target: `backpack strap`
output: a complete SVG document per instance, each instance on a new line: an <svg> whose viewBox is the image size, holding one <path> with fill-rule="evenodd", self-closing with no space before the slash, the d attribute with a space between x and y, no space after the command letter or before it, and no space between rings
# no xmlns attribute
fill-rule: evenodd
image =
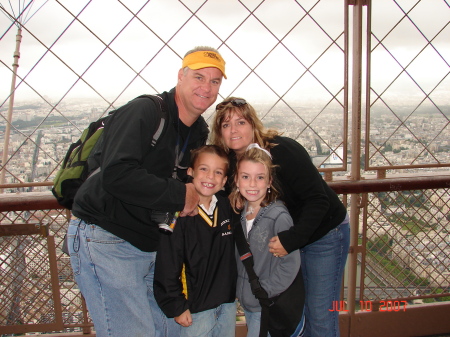
<svg viewBox="0 0 450 337"><path fill-rule="evenodd" d="M242 262L247 272L252 292L258 299L260 303L262 311L261 312L260 337L267 337L269 325L269 307L273 305L273 301L268 298L267 292L263 289L255 272L253 268L254 263L253 256L251 252L250 248L243 231L242 225L240 222L236 224L234 234L236 245Z"/></svg>
<svg viewBox="0 0 450 337"><path fill-rule="evenodd" d="M256 274L253 268L254 263L253 256L251 252L243 231L242 225L240 223L236 225L235 232L235 238L236 246L240 255L240 259L244 265L248 275L251 286L252 292L256 297L261 298L268 298L267 292L261 287L258 276Z"/></svg>
<svg viewBox="0 0 450 337"><path fill-rule="evenodd" d="M168 119L168 113L166 104L164 100L160 96L156 95L149 95L145 94L137 97L134 99L141 98L148 98L152 100L157 107L157 112L160 118L158 127L154 133L151 143L151 148L155 146L159 138L163 132ZM86 180L93 176L101 171L99 156L101 155L103 139L104 135L102 134L100 137L91 153L89 160L95 160L96 162L95 166L96 168L88 174ZM99 120L103 123L106 118L110 116L109 115Z"/></svg>
<svg viewBox="0 0 450 337"><path fill-rule="evenodd" d="M155 146L157 141L163 132L165 126L168 119L168 113L166 104L164 100L158 95L141 95L136 98L149 98L153 100L155 104L160 109L156 109L160 117L160 122L156 130L153 135L153 138L151 143L151 147Z"/></svg>

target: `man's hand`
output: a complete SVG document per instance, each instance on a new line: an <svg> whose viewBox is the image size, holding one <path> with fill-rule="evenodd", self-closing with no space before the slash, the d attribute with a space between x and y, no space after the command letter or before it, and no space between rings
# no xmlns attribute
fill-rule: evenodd
<svg viewBox="0 0 450 337"><path fill-rule="evenodd" d="M269 252L273 254L276 257L282 257L287 255L288 253L284 248L280 241L278 236L277 236L270 238L269 248Z"/></svg>
<svg viewBox="0 0 450 337"><path fill-rule="evenodd" d="M180 212L180 217L189 216L194 216L198 214L198 209L197 207L200 200L198 194L195 189L193 184L192 183L188 183L187 185L186 183L186 192L185 205L184 209Z"/></svg>
<svg viewBox="0 0 450 337"><path fill-rule="evenodd" d="M174 319L176 322L177 323L184 327L188 327L192 325L192 317L189 309L188 309L179 316L175 317Z"/></svg>

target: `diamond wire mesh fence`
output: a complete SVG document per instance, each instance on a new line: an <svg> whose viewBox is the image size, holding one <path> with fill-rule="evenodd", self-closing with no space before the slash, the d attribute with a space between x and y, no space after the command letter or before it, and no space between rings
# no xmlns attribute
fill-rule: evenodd
<svg viewBox="0 0 450 337"><path fill-rule="evenodd" d="M398 299L407 300L408 304L449 300L450 290L450 254L450 219L449 204L450 198L449 189L412 190L371 193L367 197L361 217L362 226L360 244L365 246L365 253L358 256L362 268L359 298L363 301L379 301L385 299Z"/></svg>
<svg viewBox="0 0 450 337"><path fill-rule="evenodd" d="M11 122L7 120L8 105L11 95L7 79L0 88L0 129L9 123L11 128L11 138L2 168L5 172L4 183L48 182L52 180L68 146L90 122L141 94L162 92L173 87L185 52L197 45L207 45L218 48L226 60L228 79L224 82L220 91L220 100L231 95L244 97L255 106L266 126L279 129L286 135L301 141L316 159L318 165L331 162L331 155L342 170L346 136L346 94L345 89L347 8L344 1L325 0L317 1L164 1L96 1L49 1L23 26L13 112ZM3 16L0 27L1 78L8 79L14 74L11 65L17 28ZM49 190L45 187L11 188L5 192ZM214 109L210 108L204 115L209 122ZM14 18L14 13L5 6L2 11Z"/></svg>
<svg viewBox="0 0 450 337"><path fill-rule="evenodd" d="M47 323L48 315L55 317L54 308L52 304L52 294L47 275L50 275L47 247L37 235L25 235L12 238L7 240L2 238L0 245L2 252L1 270L2 284L0 314L1 325L14 325L34 323Z"/></svg>
<svg viewBox="0 0 450 337"><path fill-rule="evenodd" d="M227 60L229 78L222 86L220 99L232 95L245 97L254 105L266 126L277 128L304 145L319 168L327 167L337 171L346 170L347 150L348 43L349 39L348 8L345 1L218 1L113 1L97 0L80 2L61 1L47 2L22 27L20 59L15 90L11 92L7 79L0 86L0 130L4 131L7 124L11 127L11 140L7 149L2 149L4 183L45 182L51 181L69 143L78 137L87 124L140 94L161 92L174 86L177 71L183 54L195 45L205 44L217 47ZM366 111L365 158L364 169L396 168L403 172L417 172L417 168L432 168L436 170L449 165L449 101L449 42L445 37L449 29L449 4L445 1L420 0L416 2L381 0L367 5L367 54L362 60L367 62L366 79L368 83ZM10 20L16 12L4 6L0 29L3 33L0 43L0 73L3 80L13 76L12 58L17 30ZM9 102L14 97L12 120L7 119ZM209 122L214 109L210 109L204 115ZM30 187L22 190L44 190L49 188ZM52 24L50 29L45 25L49 20Z"/></svg>
<svg viewBox="0 0 450 337"><path fill-rule="evenodd" d="M16 235L6 234L0 237L0 278L2 278L0 296L0 325L6 327L33 325L37 326L42 325L37 331L50 331L55 330L55 324L62 320L62 324L68 327L66 331L75 331L70 325L80 326L83 322L83 306L81 296L73 278L69 257L61 251L62 243L67 227L67 214L65 210L50 209L52 210L33 210L10 212L1 212L0 217L1 226L12 224L17 225L33 223L45 226L49 230L45 236L38 234L20 233Z"/></svg>
<svg viewBox="0 0 450 337"><path fill-rule="evenodd" d="M397 168L405 172L417 172L416 168L428 168L433 167L433 171L447 171L449 166L450 134L450 103L448 93L450 89L450 43L447 37L450 33L450 7L448 1L400 1L378 0L371 3L367 28L368 53L370 66L367 70L368 86L367 93L367 120L365 140L366 169L389 168Z"/></svg>

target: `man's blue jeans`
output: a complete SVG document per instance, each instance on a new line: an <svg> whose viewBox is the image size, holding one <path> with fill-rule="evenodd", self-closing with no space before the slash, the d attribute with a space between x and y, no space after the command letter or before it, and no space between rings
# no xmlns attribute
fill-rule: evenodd
<svg viewBox="0 0 450 337"><path fill-rule="evenodd" d="M331 311L333 308L333 301L339 301L341 284L349 248L350 236L350 229L348 223L342 223L319 240L305 247L301 251L301 259L306 295L305 311L306 315L305 337L339 337L338 311Z"/></svg>
<svg viewBox="0 0 450 337"><path fill-rule="evenodd" d="M141 337L155 336L160 337L175 337L180 335L180 326L172 319L168 319L159 308L154 298L153 289L153 280L156 252L144 252L98 226L77 219L70 222L68 232L68 245L71 263L76 281L86 301L98 337L122 337L126 336Z"/></svg>

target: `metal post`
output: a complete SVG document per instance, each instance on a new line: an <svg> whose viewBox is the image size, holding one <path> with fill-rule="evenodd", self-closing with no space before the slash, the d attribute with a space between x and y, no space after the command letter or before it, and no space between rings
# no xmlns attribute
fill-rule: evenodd
<svg viewBox="0 0 450 337"><path fill-rule="evenodd" d="M353 44L352 57L352 145L351 143L352 151L351 180L360 180L360 155L361 151L360 147L361 137L361 93L362 83L361 79L362 73L362 11L363 5L362 0L358 0L353 7L353 35L352 40ZM350 204L350 222L351 226L350 251L348 258L349 269L348 290L348 308L350 315L354 316L355 312L356 283L358 244L359 210L359 195L352 194Z"/></svg>
<svg viewBox="0 0 450 337"><path fill-rule="evenodd" d="M16 46L14 54L13 72L12 77L10 93L8 111L5 132L4 137L4 141L2 161L2 167L0 171L0 184L5 184L6 164L8 158L9 150L9 146L10 132L12 120L12 115L14 103L14 98L16 83L17 73L17 69L19 66L20 51L20 47L22 36L21 34L22 30L19 24L16 39ZM1 188L0 192L4 192Z"/></svg>

